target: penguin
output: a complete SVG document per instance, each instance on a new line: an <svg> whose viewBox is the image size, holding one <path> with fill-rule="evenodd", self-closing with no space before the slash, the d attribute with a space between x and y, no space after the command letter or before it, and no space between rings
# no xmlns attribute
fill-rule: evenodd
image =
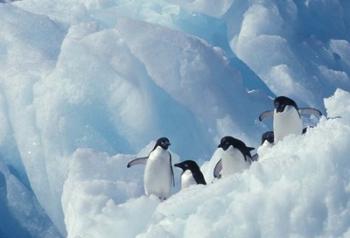
<svg viewBox="0 0 350 238"><path fill-rule="evenodd" d="M137 164L145 164L144 179L144 189L147 196L153 195L157 196L161 200L165 200L170 196L171 192L171 185L175 186L174 181L174 175L172 165L172 160L171 153L168 151L168 147L171 145L169 139L165 137L162 137L157 140L155 145L149 156L145 157L137 158L131 161L127 164L127 168Z"/></svg>
<svg viewBox="0 0 350 238"><path fill-rule="evenodd" d="M194 184L201 184L206 185L206 182L204 177L199 167L195 161L191 160L187 160L180 163L175 164L174 166L181 168L183 171L181 175L181 189L187 188L188 187Z"/></svg>
<svg viewBox="0 0 350 238"><path fill-rule="evenodd" d="M218 147L222 149L222 156L215 166L213 174L215 178L220 178L221 176L225 177L235 173L239 173L248 168L249 168L253 160L252 156L250 151L254 150L254 148L245 146L245 143L240 140L230 136L226 136L222 138Z"/></svg>
<svg viewBox="0 0 350 238"><path fill-rule="evenodd" d="M273 117L273 142L275 143L281 140L286 136L292 134L298 135L302 134L306 132L306 130L303 126L303 121L301 115L309 116L313 115L317 117L321 117L322 113L317 109L308 107L299 109L295 101L285 96L279 96L274 99L274 111L266 111L260 114L259 119L261 121L268 117ZM272 138L272 134L270 134L270 138Z"/></svg>
<svg viewBox="0 0 350 238"><path fill-rule="evenodd" d="M268 131L264 133L263 133L261 137L261 144L262 146L265 142L266 141L271 144L275 143L274 142L274 132L272 131Z"/></svg>
<svg viewBox="0 0 350 238"><path fill-rule="evenodd" d="M274 142L274 132L272 131L268 131L264 133L263 133L261 137L261 145L262 145L266 142L270 144L273 144ZM306 127L302 130L302 134L305 134L307 131L307 127Z"/></svg>
<svg viewBox="0 0 350 238"><path fill-rule="evenodd" d="M299 110L297 104L293 100L289 98L284 96L279 96L274 101L274 108L275 106L274 112L273 121L274 141L278 142L287 136L292 134L297 135L302 134L303 128L303 122L300 116Z"/></svg>

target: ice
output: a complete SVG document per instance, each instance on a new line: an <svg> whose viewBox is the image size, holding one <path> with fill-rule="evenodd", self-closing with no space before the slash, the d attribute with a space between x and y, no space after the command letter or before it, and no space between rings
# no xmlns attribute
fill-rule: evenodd
<svg viewBox="0 0 350 238"><path fill-rule="evenodd" d="M81 23L72 25L67 31L67 22L62 23L51 19L47 16L34 14L11 5L1 6L4 36L1 46L2 87L4 94L4 129L8 120L8 130L13 131L14 139L8 143L18 149L21 161L10 161L20 171L28 176L30 184L43 207L60 231L65 234L60 199L67 174L69 157L77 148L88 147L111 153L135 153L151 140L161 136L169 136L176 152L191 159L202 161L210 156L210 146L217 144L217 139L224 135L226 130L247 139L261 129L255 127L256 112L265 109L268 105L269 101L264 93L257 94L247 93L238 67L230 63L223 51L194 36L158 25L119 17L112 28L105 26L103 22L86 17ZM33 31L29 28L31 24L41 26ZM139 29L137 33L128 32L130 28ZM202 104L203 94L207 103ZM252 110L245 110L248 104ZM21 52L26 52L26 57L22 56ZM107 14L101 10L102 17ZM243 114L250 120L243 119ZM151 52L149 47L155 47Z"/></svg>
<svg viewBox="0 0 350 238"><path fill-rule="evenodd" d="M20 237L23 238L37 237L44 238L57 238L61 237L59 233L47 216L45 212L40 206L32 191L22 184L18 178L9 170L7 166L0 161L0 212L1 216L0 231L0 236L6 238L16 238Z"/></svg>
<svg viewBox="0 0 350 238"><path fill-rule="evenodd" d="M99 24L95 22L82 23L70 28L61 47L61 51L53 71L36 84L34 90L35 96L36 120L43 139L48 163L47 167L55 173L55 177L50 177L50 183L54 184L53 197L58 198L66 175L68 155L80 147L89 147L111 153L121 152L125 153L136 152L151 140L163 135L169 136L176 152L184 156L201 160L210 156L210 146L217 143L216 139L225 134L218 122L221 118L230 123L225 123L225 128L231 132L246 138L256 133L255 124L256 111L261 111L268 106L266 96L254 97L246 92L238 70L228 64L222 52L215 49L202 40L186 34L159 26L130 19L120 18L113 29L101 29ZM251 119L247 120L237 116L237 112ZM202 104L202 95L205 95L206 104ZM129 33L130 28L135 29L135 33ZM245 105L250 105L251 110L247 110ZM46 106L49 102L50 108Z"/></svg>
<svg viewBox="0 0 350 238"><path fill-rule="evenodd" d="M185 9L186 9L193 12L198 12L203 13L210 16L216 17L220 17L226 13L227 12L234 1L235 0L218 0L214 2L215 1L195 0L189 0L191 1L185 0L167 0L170 2L177 4Z"/></svg>
<svg viewBox="0 0 350 238"><path fill-rule="evenodd" d="M81 148L73 154L68 178L64 187L63 204L68 232L68 237L219 237L279 237L287 235L293 237L346 237L350 225L349 174L348 148L350 141L350 110L347 105L350 98L350 93L339 89L333 97L324 101L330 115L341 115L343 118L331 119L322 118L317 127L311 129L304 135L297 136L291 135L272 147L266 147L259 161L252 164L250 168L241 174L214 181L209 175L213 168L208 163L201 167L208 182L208 186L196 185L174 193L172 197L161 203L154 197L145 197L140 186L142 182L143 166L126 169L125 164L134 156L126 155L107 156L107 154ZM218 153L214 153L211 163L216 159Z"/></svg>
<svg viewBox="0 0 350 238"><path fill-rule="evenodd" d="M307 104L323 108L322 99L332 94L337 87L348 91L350 87L348 78L349 72L347 53L349 48L349 42L348 27L350 23L349 18L345 13L350 10L350 5L342 1L321 1L315 0L302 2L298 1L287 1L255 0L248 3L242 0L234 1L224 17L228 25L228 35L232 50L259 75L276 95L285 95L289 91L288 95ZM283 78L288 78L286 86L284 81L275 75L284 74Z"/></svg>
<svg viewBox="0 0 350 238"><path fill-rule="evenodd" d="M33 105L34 98L33 91L34 84L53 67L57 56L59 52L60 43L64 35L64 31L54 22L47 17L32 14L7 4L0 4L0 30L2 36L0 40L0 49L3 49L0 54L1 84L1 91L3 95L5 104L3 110L9 123L8 132L8 140L11 140L11 134L14 138L11 145L6 148L12 153L5 157L11 157L12 162L10 163L15 169L19 169L21 175L26 174L39 201L52 218L55 214L60 214L59 205L59 199L56 195L51 198L52 193L50 191L56 189L55 186L50 186L50 179L56 178L55 174L58 170L51 170L47 166L48 162L45 157L45 148L41 146L43 142L35 118L35 108ZM57 204L47 202L56 198ZM22 163L26 171L20 168ZM17 161L20 157L21 162ZM11 146L15 148L11 150Z"/></svg>
<svg viewBox="0 0 350 238"><path fill-rule="evenodd" d="M160 202L158 198L154 197L149 198L144 196L143 181L143 172L145 166L139 165L128 168L126 166L128 162L136 157L135 155L124 155L120 154L113 156L88 149L78 149L72 156L68 177L64 186L64 191L62 199L63 208L65 212L65 222L67 226L68 237L111 237L115 236L130 237L134 237L143 230L154 210ZM173 153L173 163L179 162L179 158ZM172 188L174 192L178 191L180 185L177 180L176 187ZM180 171L175 171L176 178L180 176ZM142 150L149 152L150 145ZM149 144L154 146L154 141Z"/></svg>
<svg viewBox="0 0 350 238"><path fill-rule="evenodd" d="M252 237L256 236L279 237L286 235L304 237L348 236L347 173L344 144L348 144L350 72L349 4L345 1L332 1L222 0L213 2L198 0L187 1L179 0L87 0L24 0L0 4L0 162L17 181L6 185L7 195L11 195L18 215L6 215L23 225L25 234L43 234L51 225L50 219L62 235L72 237L165 237L199 236L220 237ZM173 197L163 203L143 195L142 181L143 167L126 169L123 164L139 153L147 156L154 140L161 136L169 136L173 149L182 160L193 159L199 163L209 183L213 181L212 170L220 155L214 151L221 136L231 135L243 140L248 146L258 146L262 132L270 129L255 120L262 111L271 109L273 96L282 94L294 98L299 106L314 106L327 113L329 120L324 119L303 137L289 137L274 146L261 149L261 160L240 176L217 181L207 187L196 186L178 194L176 186ZM43 215L33 197L34 195L49 218ZM28 221L28 213L44 222ZM314 153L307 148L320 148ZM335 95L324 102L338 88ZM21 191L26 191L22 198Z"/></svg>

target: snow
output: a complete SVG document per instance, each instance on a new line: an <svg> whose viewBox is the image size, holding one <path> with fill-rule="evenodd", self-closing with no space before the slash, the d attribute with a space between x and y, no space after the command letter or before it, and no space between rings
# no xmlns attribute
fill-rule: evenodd
<svg viewBox="0 0 350 238"><path fill-rule="evenodd" d="M187 236L230 237L280 237L288 234L292 237L310 237L349 236L348 212L348 167L345 147L349 144L350 38L350 4L345 1L218 0L214 2L199 0L186 1L182 0L87 0L24 0L0 4L0 135L1 199L7 220L23 234L11 233L16 228L0 229L0 236L69 237L183 237ZM126 163L137 154L147 155L157 137L168 136L172 144L171 150L178 155L177 161L191 159L200 164L208 182L213 181L212 168L220 157L215 149L221 136L232 135L243 140L247 145L258 147L261 133L270 129L268 125L257 122L257 117L262 111L271 109L274 95L285 95L295 99L299 106L313 106L327 113L329 120L324 119L303 137L290 136L272 147L259 148L261 160L241 175L219 180L207 186L196 186L179 193L179 181L172 197L161 203L156 199L143 196L143 167L125 168Z"/></svg>
<svg viewBox="0 0 350 238"><path fill-rule="evenodd" d="M317 127L308 130L307 134L298 136L292 135L287 137L273 147L265 148L259 162L253 163L251 167L242 173L215 181L207 175L214 169L207 164L202 166L208 185L197 185L174 193L168 200L161 202L155 197L144 197L142 185L143 166L126 169L127 162L135 156L129 155L120 155L112 156L89 149L79 149L72 156L69 175L64 187L63 205L68 232L68 237L240 237L280 237L288 234L293 237L346 237L350 225L349 174L348 148L350 135L350 110L349 106L350 93L339 89L332 98L325 100L327 111L330 115L343 117L336 119L327 119L323 117ZM176 176L178 183L180 176Z"/></svg>

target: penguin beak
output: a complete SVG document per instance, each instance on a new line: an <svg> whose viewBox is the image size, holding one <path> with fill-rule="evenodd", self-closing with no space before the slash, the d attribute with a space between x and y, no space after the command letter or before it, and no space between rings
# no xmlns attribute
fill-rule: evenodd
<svg viewBox="0 0 350 238"><path fill-rule="evenodd" d="M173 165L175 166L182 169L181 163L178 163L176 164Z"/></svg>

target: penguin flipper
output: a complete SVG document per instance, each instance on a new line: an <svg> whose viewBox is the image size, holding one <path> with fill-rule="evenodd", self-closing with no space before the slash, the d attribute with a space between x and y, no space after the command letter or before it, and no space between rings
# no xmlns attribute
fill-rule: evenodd
<svg viewBox="0 0 350 238"><path fill-rule="evenodd" d="M127 164L127 168L131 168L129 167L140 164L146 164L146 162L148 158L148 155L147 157L143 157L137 158L131 161Z"/></svg>
<svg viewBox="0 0 350 238"><path fill-rule="evenodd" d="M260 114L259 117L259 121L263 121L265 119L269 117L273 117L273 115L274 111L272 110L268 110L270 111L265 111Z"/></svg>
<svg viewBox="0 0 350 238"><path fill-rule="evenodd" d="M321 117L322 116L322 112L317 109L309 107L303 107L305 108L300 108L299 111L301 115L306 116L313 115L317 117Z"/></svg>
<svg viewBox="0 0 350 238"><path fill-rule="evenodd" d="M214 178L220 178L221 176L220 171L221 173L222 167L222 159L220 159L217 163L214 169L213 174Z"/></svg>
<svg viewBox="0 0 350 238"><path fill-rule="evenodd" d="M201 171L199 169L198 173L193 173L193 176L197 184L201 184L205 185L207 184L203 175Z"/></svg>

